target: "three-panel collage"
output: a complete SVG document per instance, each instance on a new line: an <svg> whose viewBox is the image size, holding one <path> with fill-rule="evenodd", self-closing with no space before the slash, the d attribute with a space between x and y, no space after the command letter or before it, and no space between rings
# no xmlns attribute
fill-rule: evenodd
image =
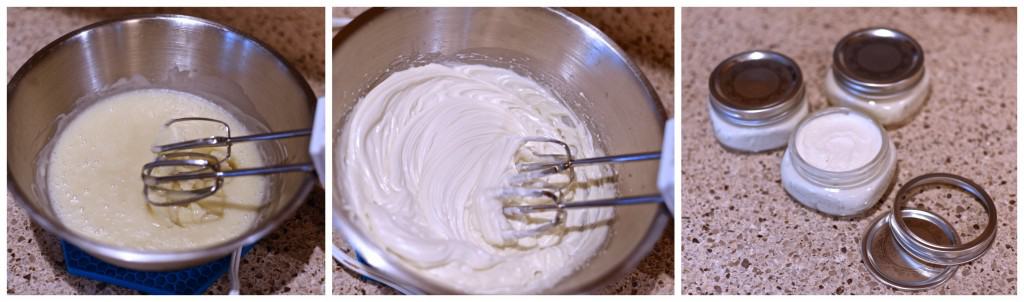
<svg viewBox="0 0 1024 302"><path fill-rule="evenodd" d="M712 298L721 295L854 295L864 299L892 299L900 295L944 296L985 295L1013 301L1018 293L1017 178L1018 3L1010 0L987 7L912 7L929 3L888 3L899 7L799 7L757 7L768 3L705 3L692 7L688 1L599 1L603 8L580 2L447 4L442 1L299 1L255 6L160 1L123 3L5 3L3 41L6 45L5 160L7 176L5 300L63 299L68 295L290 295L289 299L341 301L387 295L464 295L538 296L540 300L591 300L590 295L663 295L657 301Z"/></svg>

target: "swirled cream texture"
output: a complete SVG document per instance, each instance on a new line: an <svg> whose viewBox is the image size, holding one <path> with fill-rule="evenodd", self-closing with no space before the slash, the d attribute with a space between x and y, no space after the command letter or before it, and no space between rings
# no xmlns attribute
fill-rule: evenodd
<svg viewBox="0 0 1024 302"><path fill-rule="evenodd" d="M796 147L801 157L808 163L817 168L829 171L848 171L862 167L874 159L880 151L883 141L880 131L874 122L862 116L853 114L828 114L810 120L797 131L796 138Z"/></svg>
<svg viewBox="0 0 1024 302"><path fill-rule="evenodd" d="M91 239L113 245L145 250L173 251L188 250L223 242L240 234L252 226L259 206L263 202L267 183L263 177L228 178L220 191L212 196L186 206L160 207L148 205L142 193L143 184L140 175L142 166L156 158L150 149L162 134L165 122L175 118L193 116L214 118L228 123L236 136L249 133L241 122L215 103L191 94L164 89L141 89L110 96L82 109L60 131L53 142L46 173L48 194L57 217L71 230ZM264 159L254 144L237 144L232 149L231 164L246 167L264 166Z"/></svg>
<svg viewBox="0 0 1024 302"><path fill-rule="evenodd" d="M421 274L460 290L479 293L524 293L537 292L552 286L581 266L603 246L613 213L610 207L568 211L564 226L536 237L518 238L509 234L538 226L552 216L547 213L528 218L504 216L502 212L503 201L494 195L515 172L515 162L547 147L523 145L522 138L529 136L541 136L559 139L573 146L578 157L601 155L589 130L569 109L542 86L509 70L477 65L450 66L431 64L394 73L369 92L350 113L341 136L337 167L345 204L349 207L356 221L375 243ZM614 184L607 180L611 172L605 167L587 167L577 170L577 181L587 184L569 188L574 201L615 196Z"/></svg>

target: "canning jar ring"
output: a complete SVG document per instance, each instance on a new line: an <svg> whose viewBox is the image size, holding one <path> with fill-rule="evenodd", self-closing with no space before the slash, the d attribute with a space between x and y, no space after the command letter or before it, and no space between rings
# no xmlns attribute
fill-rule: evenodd
<svg viewBox="0 0 1024 302"><path fill-rule="evenodd" d="M940 265L959 265L975 260L984 254L990 247L994 240L996 232L996 210L995 205L990 196L981 187L970 180L960 176L946 173L933 173L919 176L909 181L898 191L892 212L893 218L889 220L891 230L896 241L915 258L925 262ZM968 242L954 245L941 245L926 241L910 231L903 219L902 211L910 196L916 193L915 189L932 184L948 185L961 189L970 194L981 204L986 213L988 222L983 231L978 237Z"/></svg>
<svg viewBox="0 0 1024 302"><path fill-rule="evenodd" d="M922 269L916 264L921 262L914 257L902 257L908 253L897 245L893 247L892 233L889 222L892 216L887 213L875 219L864 234L861 241L861 257L869 273L878 281L888 286L902 290L923 290L932 288L942 285L954 276L959 266L955 265L945 266L938 266L932 269ZM960 239L952 225L934 213L920 209L904 209L904 216L928 223L933 227L939 229L951 243L960 244ZM894 258L887 253L895 253L897 262L887 263L885 257ZM891 236L884 242L877 242L880 236ZM908 271L919 275L915 276L906 274Z"/></svg>

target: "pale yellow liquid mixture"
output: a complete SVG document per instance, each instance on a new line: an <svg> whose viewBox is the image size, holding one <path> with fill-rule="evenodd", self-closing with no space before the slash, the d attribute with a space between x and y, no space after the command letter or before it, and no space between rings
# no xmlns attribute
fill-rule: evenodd
<svg viewBox="0 0 1024 302"><path fill-rule="evenodd" d="M142 193L143 185L140 175L142 166L156 158L151 150L159 135L167 137L163 124L172 119L189 116L214 118L229 123L233 137L250 133L240 121L214 103L194 95L171 90L143 89L115 95L99 101L85 108L61 129L53 145L47 168L47 190L58 218L74 232L100 242L143 250L178 251L213 245L237 236L251 227L255 219L257 207L264 201L267 183L264 177L228 178L218 193L201 201L180 207L159 207L148 205ZM264 159L254 144L237 144L232 147L231 162L239 168L264 166Z"/></svg>

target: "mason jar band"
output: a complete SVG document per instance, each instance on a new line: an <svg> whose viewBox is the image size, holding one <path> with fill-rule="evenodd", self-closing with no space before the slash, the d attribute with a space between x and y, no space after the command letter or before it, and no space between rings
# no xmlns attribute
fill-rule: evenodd
<svg viewBox="0 0 1024 302"><path fill-rule="evenodd" d="M958 265L972 261L982 256L991 246L995 238L997 222L995 205L990 196L981 187L970 180L960 176L944 173L933 173L916 177L905 184L897 193L896 198L889 222L894 238L900 246L915 258L928 263L940 265ZM982 206L986 212L988 221L981 235L971 241L959 244L945 245L933 243L923 239L909 229L904 221L903 210L910 197L919 192L925 186L934 184L946 185L958 188L972 195Z"/></svg>

